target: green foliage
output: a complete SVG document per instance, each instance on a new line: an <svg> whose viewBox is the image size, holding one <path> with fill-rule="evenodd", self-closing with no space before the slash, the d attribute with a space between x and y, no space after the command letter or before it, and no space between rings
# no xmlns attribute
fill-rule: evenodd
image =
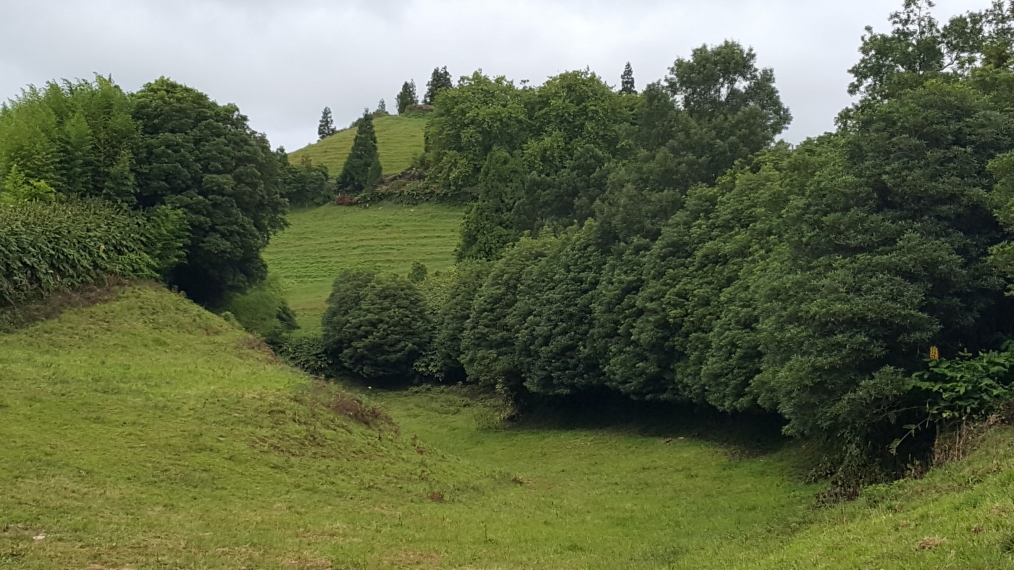
<svg viewBox="0 0 1014 570"><path fill-rule="evenodd" d="M205 304L219 304L231 293L243 291L266 278L266 266L259 255L272 235L283 228L286 203L278 178L278 161L264 136L250 129L247 120L234 105L219 105L195 89L162 78L146 85L133 96L133 117L139 124L141 133L136 154L138 192L130 204L141 209L167 205L185 212L191 235L186 260L171 271L167 278L168 283L186 292L192 299Z"/></svg>
<svg viewBox="0 0 1014 570"><path fill-rule="evenodd" d="M27 202L0 206L0 307L7 307L43 297L56 291L101 282L110 277L153 279L165 268L174 264L181 255L186 226L179 212L163 211L149 219L97 201L64 203Z"/></svg>
<svg viewBox="0 0 1014 570"><path fill-rule="evenodd" d="M441 97L427 132L429 181L453 189L476 188L477 203L466 216L459 256L463 259L495 259L507 244L514 242L524 231L538 231L545 227L563 228L591 217L594 203L606 186L605 164L620 152L621 133L631 120L630 106L594 73L572 71L553 78L537 89L518 88L503 78L490 79L478 72Z"/></svg>
<svg viewBox="0 0 1014 570"><path fill-rule="evenodd" d="M427 84L427 90L422 102L426 105L433 105L438 95L443 91L455 88L454 87L452 78L446 67L440 68L434 68L430 80Z"/></svg>
<svg viewBox="0 0 1014 570"><path fill-rule="evenodd" d="M328 168L323 165L314 165L309 156L303 155L298 166L290 164L284 149L280 147L276 152L280 167L279 179L289 204L296 207L321 206L333 200L334 196L334 189L330 183Z"/></svg>
<svg viewBox="0 0 1014 570"><path fill-rule="evenodd" d="M335 281L322 322L325 347L330 358L353 374L365 379L400 380L410 376L415 362L427 348L431 334L429 317L422 297L411 282L396 274L376 274L364 272L345 271Z"/></svg>
<svg viewBox="0 0 1014 570"><path fill-rule="evenodd" d="M382 173L377 144L377 139L373 126L373 119L371 114L366 112L358 122L356 135L349 155L336 181L337 188L341 191L352 193L360 193L374 188L380 180Z"/></svg>
<svg viewBox="0 0 1014 570"><path fill-rule="evenodd" d="M637 94L635 81L631 64L627 62L621 75L621 87L619 91L622 94L636 95Z"/></svg>
<svg viewBox="0 0 1014 570"><path fill-rule="evenodd" d="M52 202L55 197L55 191L48 183L38 180L28 180L15 163L7 173L0 188L0 204L7 203L33 201Z"/></svg>
<svg viewBox="0 0 1014 570"><path fill-rule="evenodd" d="M412 267L408 275L409 282L410 281L417 284L422 282L426 279L428 270L424 264L417 262L413 262Z"/></svg>
<svg viewBox="0 0 1014 570"><path fill-rule="evenodd" d="M1010 235L1014 233L1014 152L1009 152L998 157L989 163L989 171L996 178L997 183L990 197L990 201L997 219L1007 231L1007 240L1003 243L992 246L990 260L996 269L1007 276L1009 280L1014 281L1014 243L1010 239ZM1014 294L1014 285L1010 285L1009 293Z"/></svg>
<svg viewBox="0 0 1014 570"><path fill-rule="evenodd" d="M286 334L298 328L295 318L285 299L285 292L279 279L270 275L266 280L242 293L233 295L227 300L222 309L230 313L247 332L257 335L272 344L281 344Z"/></svg>
<svg viewBox="0 0 1014 570"><path fill-rule="evenodd" d="M323 140L333 135L337 132L334 123L331 111L329 107L324 107L318 127L318 140Z"/></svg>
<svg viewBox="0 0 1014 570"><path fill-rule="evenodd" d="M984 352L975 357L966 352L953 359L928 360L928 369L915 374L915 389L919 392L916 398L926 393L926 411L930 419L948 422L982 420L999 410L1014 399L1014 343L1008 342L1002 351Z"/></svg>
<svg viewBox="0 0 1014 570"><path fill-rule="evenodd" d="M419 103L414 80L404 83L401 90L396 97L396 104L399 115L403 114L409 106L416 105Z"/></svg>
<svg viewBox="0 0 1014 570"><path fill-rule="evenodd" d="M41 89L30 87L22 92L21 96L0 108L0 178L5 178L15 166L31 184L44 183L59 193L80 196L91 196L132 204L137 187L134 174L139 128L131 116L133 105L129 96L108 78L96 75L94 81L48 83Z"/></svg>

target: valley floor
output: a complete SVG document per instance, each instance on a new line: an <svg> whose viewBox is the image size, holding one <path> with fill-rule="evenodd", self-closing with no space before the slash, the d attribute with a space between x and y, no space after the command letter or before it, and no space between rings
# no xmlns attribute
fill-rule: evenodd
<svg viewBox="0 0 1014 570"><path fill-rule="evenodd" d="M1011 568L1014 548L1014 433L997 429L970 459L935 470L926 479L869 489L861 501L828 509L812 509L815 488L793 477L792 449L744 455L690 431L658 432L631 427L497 426L495 405L448 387L391 392L316 384L280 363L253 338L178 296L152 286L130 286L110 302L79 309L0 338L0 567L24 569L221 568L557 568Z"/></svg>

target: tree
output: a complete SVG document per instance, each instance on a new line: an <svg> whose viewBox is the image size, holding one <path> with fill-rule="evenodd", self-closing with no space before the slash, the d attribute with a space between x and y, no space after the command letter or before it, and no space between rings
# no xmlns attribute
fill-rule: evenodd
<svg viewBox="0 0 1014 570"><path fill-rule="evenodd" d="M409 106L416 105L419 103L414 80L404 83L402 88L396 98L398 113L403 114Z"/></svg>
<svg viewBox="0 0 1014 570"><path fill-rule="evenodd" d="M437 95L444 90L453 89L454 85L450 74L446 66L442 68L435 68L432 73L430 81L427 84L427 91L423 99L423 104L434 105Z"/></svg>
<svg viewBox="0 0 1014 570"><path fill-rule="evenodd" d="M377 110L377 114L387 115L388 113L386 105L386 101L384 99L380 99L378 103Z"/></svg>
<svg viewBox="0 0 1014 570"><path fill-rule="evenodd" d="M260 254L272 235L285 227L286 201L278 179L279 163L266 138L253 130L235 105L219 105L202 92L164 78L146 85L133 96L133 118L138 123L140 135L137 147L135 208L145 209L166 205L183 211L190 230L190 240L185 261L167 275L168 284L178 287L197 302L212 305L220 303L230 293L238 293L264 280L268 269Z"/></svg>
<svg viewBox="0 0 1014 570"><path fill-rule="evenodd" d="M276 151L280 167L279 180L290 206L302 207L326 204L334 198L333 188L329 181L329 172L325 165L313 164L309 156L302 156L298 165L291 165L283 147L279 147Z"/></svg>
<svg viewBox="0 0 1014 570"><path fill-rule="evenodd" d="M428 347L432 333L431 326L423 298L413 284L403 277L393 274L374 274L362 272L343 272L335 281L323 320L325 349L331 358L353 373L365 379L405 380L411 376L414 363Z"/></svg>
<svg viewBox="0 0 1014 570"><path fill-rule="evenodd" d="M359 193L373 188L380 180L382 173L372 116L367 109L362 118L358 122L357 132L353 142L353 146L340 174L336 180L337 187L341 190L353 193Z"/></svg>
<svg viewBox="0 0 1014 570"><path fill-rule="evenodd" d="M633 72L630 62L627 62L623 72L621 75L621 88L619 92L622 94L637 94Z"/></svg>
<svg viewBox="0 0 1014 570"><path fill-rule="evenodd" d="M325 107L322 112L322 114L318 128L318 135L320 141L335 134L336 132L331 111L329 107Z"/></svg>
<svg viewBox="0 0 1014 570"><path fill-rule="evenodd" d="M96 75L94 81L50 82L42 89L31 87L23 91L21 96L0 108L0 179L16 165L27 179L44 183L57 192L66 195L99 197L131 206L135 205L136 186L133 172L138 126L131 115L133 105L130 97L109 78Z"/></svg>

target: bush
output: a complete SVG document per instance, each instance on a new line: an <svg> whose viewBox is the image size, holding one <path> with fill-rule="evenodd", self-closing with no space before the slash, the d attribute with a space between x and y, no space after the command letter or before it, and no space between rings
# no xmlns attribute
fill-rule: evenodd
<svg viewBox="0 0 1014 570"><path fill-rule="evenodd" d="M118 276L129 279L155 278L181 258L184 244L185 224L179 211L156 209L146 216L126 211L97 201L66 203L29 202L0 206L0 307L15 305L25 301L42 297L56 291L99 282L111 276Z"/></svg>
<svg viewBox="0 0 1014 570"><path fill-rule="evenodd" d="M366 379L405 379L410 377L416 360L424 353L430 341L431 327L424 300L414 285L405 278L394 274L375 274L366 272L346 271L336 279L322 323L324 330L324 345L328 356L350 373Z"/></svg>
<svg viewBox="0 0 1014 570"><path fill-rule="evenodd" d="M298 331L285 337L283 341L276 347L277 354L291 364L311 374L326 377L335 375L336 369L334 362L328 355L322 335L316 334L302 334Z"/></svg>
<svg viewBox="0 0 1014 570"><path fill-rule="evenodd" d="M283 343L286 334L299 328L294 315L286 302L280 281L274 277L269 277L266 281L244 293L231 296L224 307L246 331L261 337L271 344L277 346Z"/></svg>

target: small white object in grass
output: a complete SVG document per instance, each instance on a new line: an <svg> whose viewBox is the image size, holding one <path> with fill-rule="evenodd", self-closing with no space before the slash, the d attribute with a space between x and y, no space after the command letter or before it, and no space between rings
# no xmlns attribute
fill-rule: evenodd
<svg viewBox="0 0 1014 570"><path fill-rule="evenodd" d="M33 540L38 541L40 541L46 538L46 535L38 535L33 537Z"/></svg>

